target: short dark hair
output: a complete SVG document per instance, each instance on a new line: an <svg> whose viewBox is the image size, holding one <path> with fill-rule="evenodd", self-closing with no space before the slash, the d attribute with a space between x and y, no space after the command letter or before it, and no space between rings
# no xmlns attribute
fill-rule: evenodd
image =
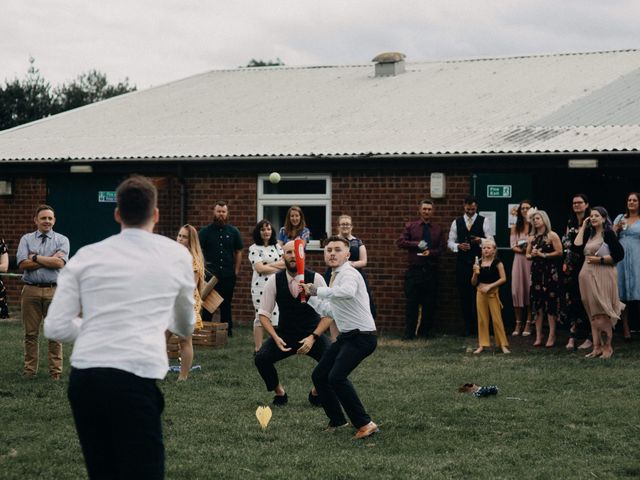
<svg viewBox="0 0 640 480"><path fill-rule="evenodd" d="M221 206L223 207L228 205L228 202L224 200L217 200L214 205L214 209L216 205L217 206Z"/></svg>
<svg viewBox="0 0 640 480"><path fill-rule="evenodd" d="M329 244L331 242L340 242L344 244L345 244L345 246L349 248L351 246L350 245L348 240L342 236L338 235L333 235L329 237L328 237L325 243L325 246Z"/></svg>
<svg viewBox="0 0 640 480"><path fill-rule="evenodd" d="M474 203L478 204L476 197L472 195L468 196L464 199L464 204L466 205L470 205Z"/></svg>
<svg viewBox="0 0 640 480"><path fill-rule="evenodd" d="M125 180L116 189L117 205L122 221L125 225L134 227L146 224L153 217L153 212L157 205L157 190L155 186L148 178L138 175L134 175Z"/></svg>
<svg viewBox="0 0 640 480"><path fill-rule="evenodd" d="M41 204L36 208L35 217L37 217L40 212L46 210L51 210L54 214L55 217L55 212L53 208L50 206L45 204Z"/></svg>
<svg viewBox="0 0 640 480"><path fill-rule="evenodd" d="M256 225L253 230L252 235L253 240L256 245L264 245L263 239L260 234L262 227L266 225L270 225L272 230L271 237L269 238L268 245L275 245L277 242L277 235L273 226L270 221L264 219L259 221Z"/></svg>
<svg viewBox="0 0 640 480"><path fill-rule="evenodd" d="M430 205L434 205L434 204L433 200L429 199L423 199L420 203L420 205L426 204Z"/></svg>

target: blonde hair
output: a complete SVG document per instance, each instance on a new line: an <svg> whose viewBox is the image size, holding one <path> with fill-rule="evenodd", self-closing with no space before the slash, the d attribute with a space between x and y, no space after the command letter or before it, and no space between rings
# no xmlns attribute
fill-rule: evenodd
<svg viewBox="0 0 640 480"><path fill-rule="evenodd" d="M490 245L494 247L494 249L497 249L497 245L495 241L493 239L489 238L484 238L482 239L481 240L481 246Z"/></svg>
<svg viewBox="0 0 640 480"><path fill-rule="evenodd" d="M537 210L531 217L531 222L533 226L533 220L536 215L539 215L541 218L545 227L543 234L546 237L548 233L552 231L550 220L548 214L543 210ZM537 230L534 225L534 233L537 233Z"/></svg>
<svg viewBox="0 0 640 480"><path fill-rule="evenodd" d="M180 228L188 231L188 241L187 248L195 261L196 267L196 271L198 275L197 288L199 289L204 280L204 258L199 239L197 230L191 224L185 224Z"/></svg>

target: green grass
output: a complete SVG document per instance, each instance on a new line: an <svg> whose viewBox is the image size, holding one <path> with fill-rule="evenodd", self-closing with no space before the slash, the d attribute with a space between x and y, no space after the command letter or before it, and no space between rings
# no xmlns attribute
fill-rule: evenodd
<svg viewBox="0 0 640 480"><path fill-rule="evenodd" d="M266 390L254 367L249 329L239 329L225 349L198 349L195 361L204 367L183 384L177 384L173 373L160 385L165 394L164 432L167 455L167 479L350 479L499 478L636 478L640 477L639 436L640 349L638 344L624 345L616 338L614 356L610 361L584 359L582 354L566 352L561 346L551 351L529 348L533 340L518 339L510 356L488 353L476 357L465 351L476 344L473 339L441 336L433 340L405 344L392 338L382 338L378 350L359 367L352 378L368 411L381 428L381 433L363 441L352 441L353 429L344 429L332 434L321 432L327 421L321 409L311 407L307 401L313 359L295 356L278 364L281 377L290 397L289 406L276 408L266 433L261 431L255 417L256 406L270 404L272 396ZM22 352L20 323L4 322L0 326L0 479L74 479L86 476L66 396L67 366L62 383L49 381L43 359L37 379L21 379ZM464 382L499 385L497 397L481 399L457 392L457 387Z"/></svg>

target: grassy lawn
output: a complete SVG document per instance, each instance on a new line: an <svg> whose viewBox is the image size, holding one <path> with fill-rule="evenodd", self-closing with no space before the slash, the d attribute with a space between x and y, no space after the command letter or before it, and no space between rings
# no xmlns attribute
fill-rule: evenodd
<svg viewBox="0 0 640 480"><path fill-rule="evenodd" d="M488 353L476 356L466 352L475 340L448 336L407 344L390 337L382 338L377 351L360 366L352 378L369 413L381 427L381 433L363 441L351 441L352 428L330 433L321 432L327 421L321 409L311 407L307 401L313 359L298 356L280 363L279 372L290 397L289 406L276 408L266 433L261 431L255 416L256 407L272 401L254 367L249 329L239 328L225 349L196 351L196 362L203 366L186 383L178 384L173 373L161 384L167 402L164 415L167 479L241 478L245 480L294 478L309 479L536 478L640 478L640 430L638 393L640 385L640 344L624 344L616 337L614 357L610 361L583 359L583 353L567 353L561 346L552 350L531 348L532 340L516 339L511 356ZM0 479L74 479L86 476L66 396L67 367L62 382L49 381L42 358L38 378L27 381L20 376L22 363L21 324L0 322ZM467 382L498 385L500 391L496 397L479 399L457 392L458 385Z"/></svg>

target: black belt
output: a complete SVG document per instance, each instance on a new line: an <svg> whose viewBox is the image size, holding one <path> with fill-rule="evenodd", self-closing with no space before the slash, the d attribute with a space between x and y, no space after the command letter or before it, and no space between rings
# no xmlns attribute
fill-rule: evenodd
<svg viewBox="0 0 640 480"><path fill-rule="evenodd" d="M57 286L57 283L27 283L27 285L40 288L52 288Z"/></svg>
<svg viewBox="0 0 640 480"><path fill-rule="evenodd" d="M378 335L376 330L370 331L362 331L355 329L357 330L354 330L342 333L342 335L346 335L348 337L359 334L362 335L367 335L374 336Z"/></svg>

